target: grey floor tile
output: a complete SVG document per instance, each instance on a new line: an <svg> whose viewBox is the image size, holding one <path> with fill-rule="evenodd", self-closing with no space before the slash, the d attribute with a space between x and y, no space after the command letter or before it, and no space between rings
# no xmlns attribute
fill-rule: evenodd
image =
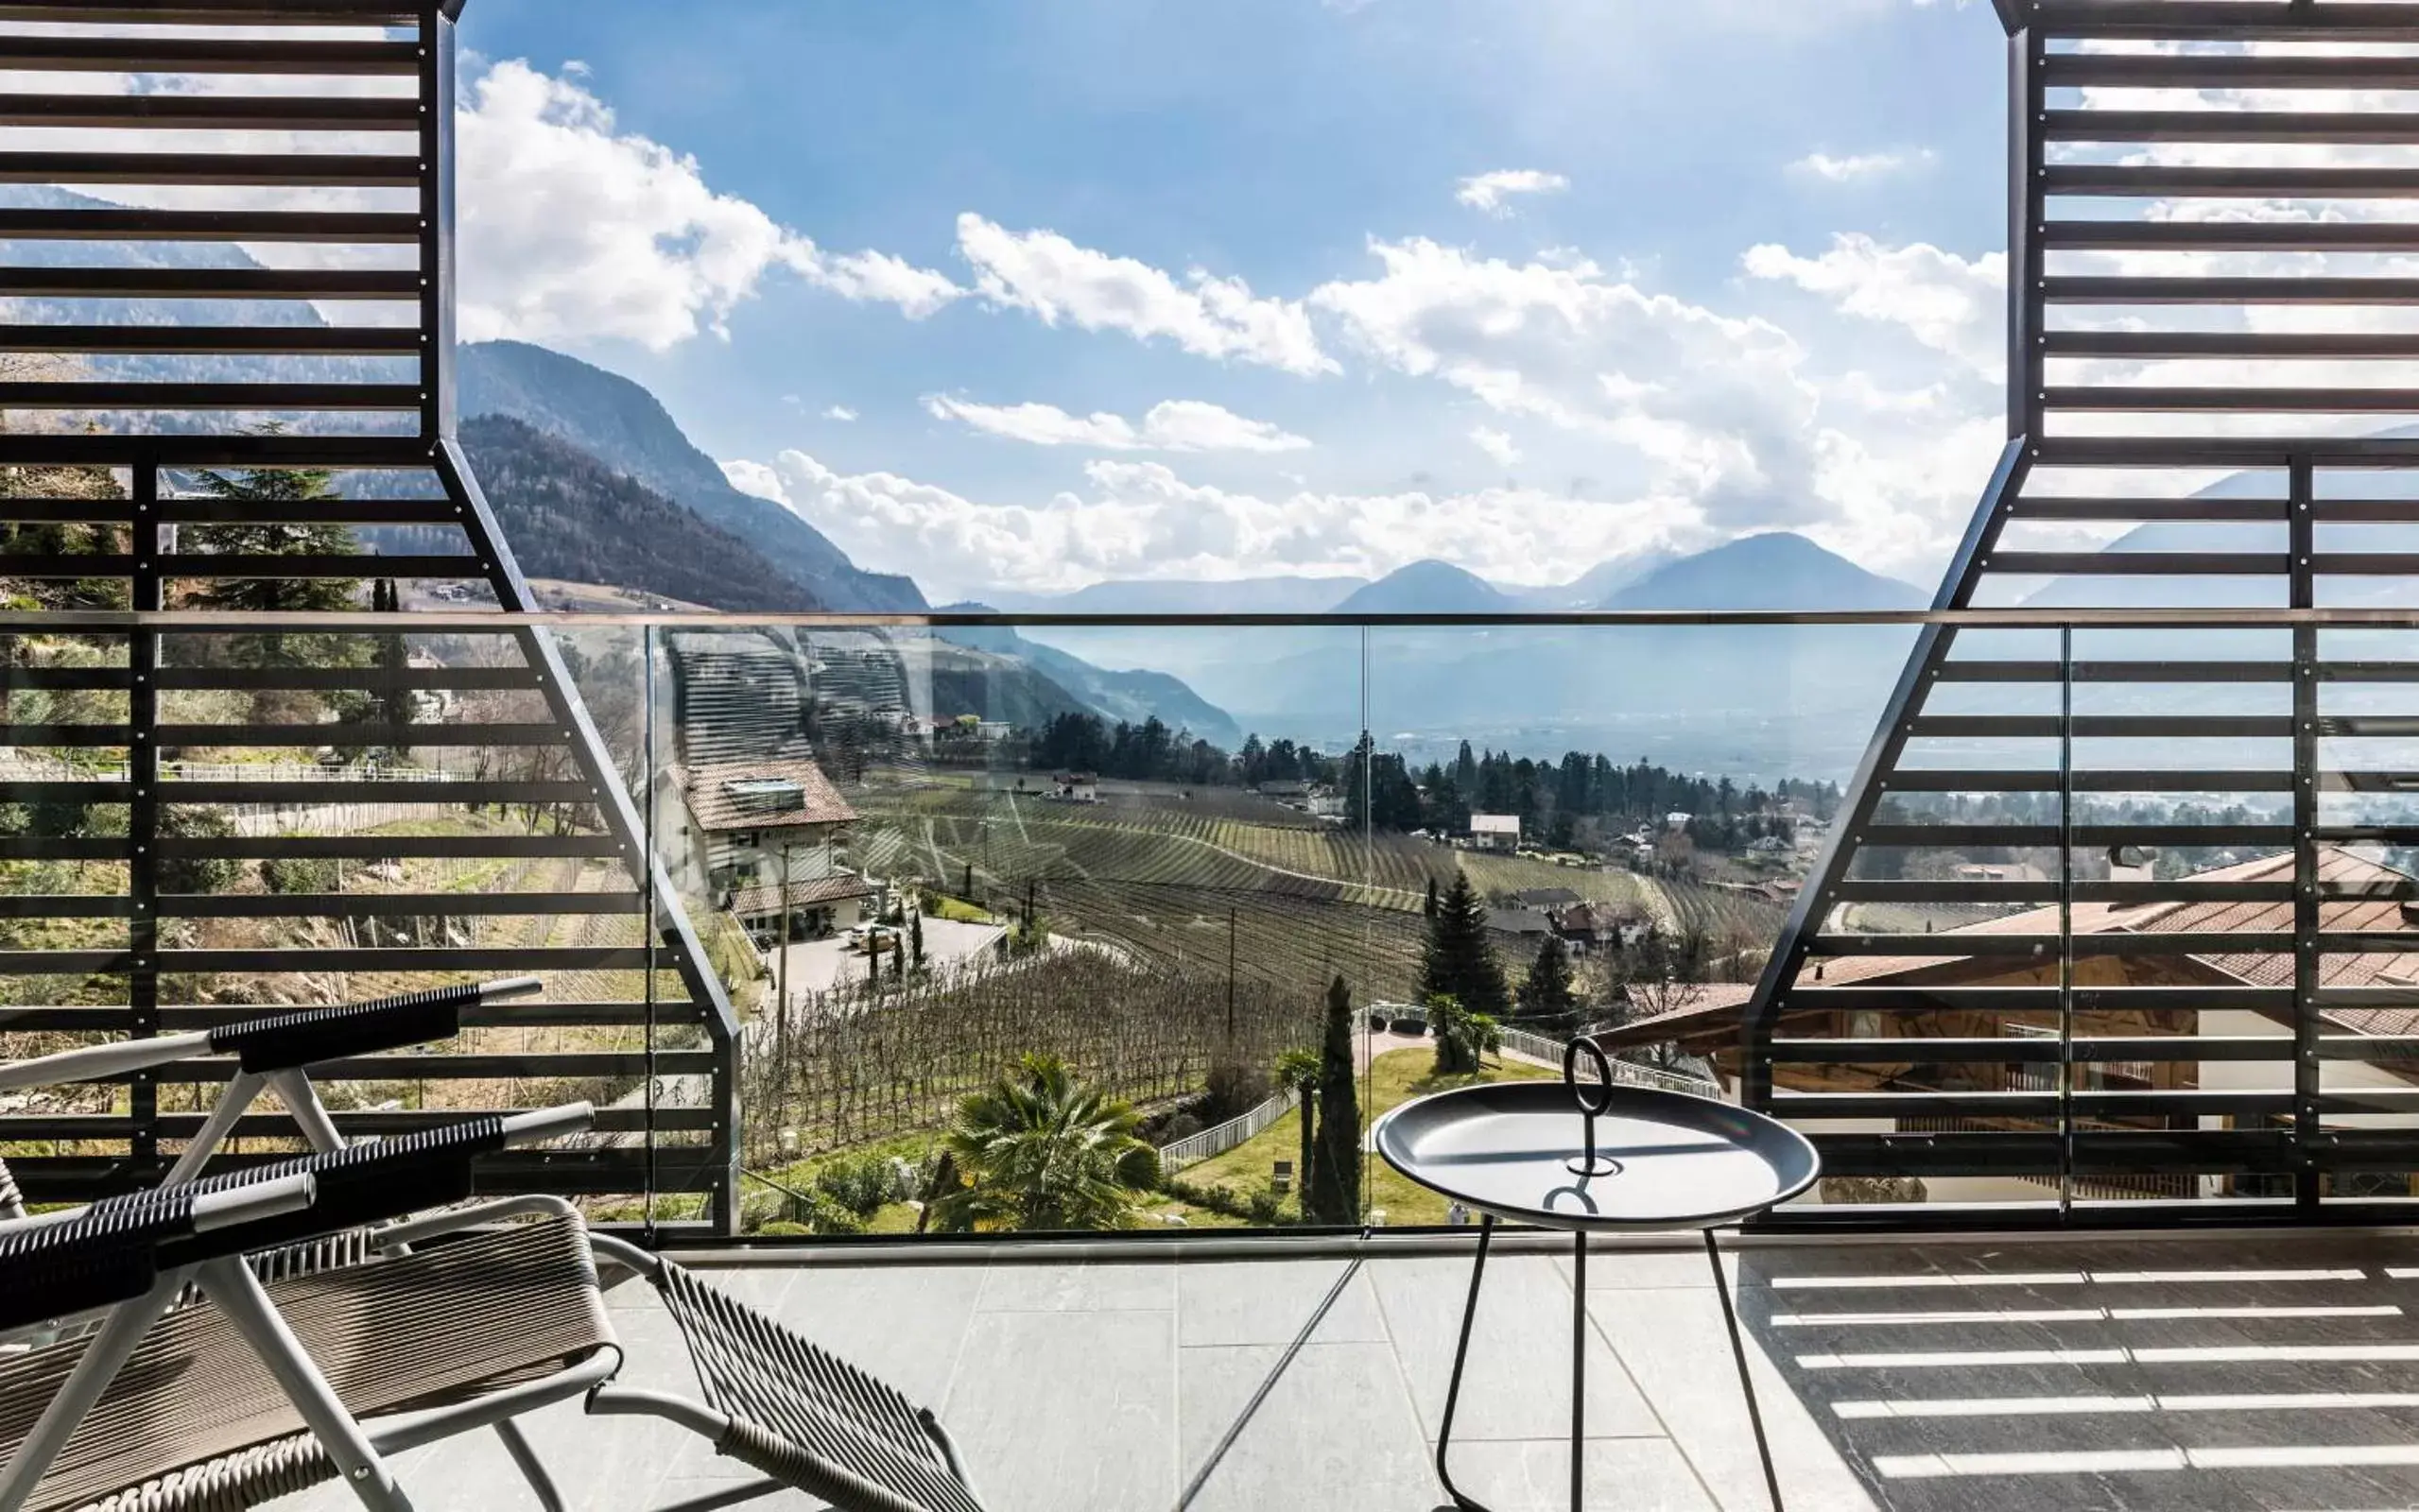
<svg viewBox="0 0 2419 1512"><path fill-rule="evenodd" d="M1443 1496L1427 1466L1427 1449L1397 1362L1389 1347L1374 1342L1306 1345L1296 1356L1204 1480L1186 1512L1270 1512L1276 1508L1316 1508L1322 1512L1427 1512ZM1285 1351L1275 1345L1189 1348L1180 1351L1179 1390L1184 1480L1189 1486Z"/></svg>
<svg viewBox="0 0 2419 1512"><path fill-rule="evenodd" d="M1716 1505L1671 1443L1659 1439L1597 1439L1584 1445L1584 1508L1596 1512L1717 1512ZM1456 1444L1451 1468L1460 1489L1498 1512L1569 1512L1569 1447L1565 1439Z"/></svg>
<svg viewBox="0 0 2419 1512"><path fill-rule="evenodd" d="M1175 1267L1180 1343L1186 1347L1291 1343L1349 1266L1345 1261L1298 1261L1274 1263L1191 1263ZM1315 1337L1322 1342L1384 1342L1387 1336L1365 1269L1347 1285L1322 1320Z"/></svg>
<svg viewBox="0 0 2419 1512"><path fill-rule="evenodd" d="M976 1307L982 1312L1098 1312L1141 1310L1172 1310L1176 1302L1176 1265L1172 1263L1089 1264L1007 1263L990 1266Z"/></svg>
<svg viewBox="0 0 2419 1512"><path fill-rule="evenodd" d="M1567 1275L1547 1257L1508 1257L1489 1262L1454 1429L1457 1439L1523 1439L1549 1435L1569 1423L1573 1292ZM1407 1374L1425 1432L1432 1435L1439 1425L1469 1281L1469 1266L1457 1259L1408 1259L1374 1262L1367 1268L1391 1339ZM1587 1337L1587 1433L1592 1436L1653 1435L1663 1431L1612 1350L1593 1330Z"/></svg>
<svg viewBox="0 0 2419 1512"><path fill-rule="evenodd" d="M1178 1485L1174 1321L1172 1312L1130 1310L1094 1313L1018 1312L976 1314L959 1370L942 1412L993 1512L1145 1512L1172 1504Z"/></svg>
<svg viewBox="0 0 2419 1512"><path fill-rule="evenodd" d="M1723 1508L1758 1512L1770 1504L1732 1352L1713 1289L1692 1287L1591 1294L1591 1314L1631 1372L1657 1417ZM1751 1334L1748 1342L1757 1398L1791 1512L1870 1512L1875 1503L1806 1406L1792 1391Z"/></svg>
<svg viewBox="0 0 2419 1512"><path fill-rule="evenodd" d="M981 1267L891 1265L851 1269L820 1268L799 1271L771 1314L803 1337L877 1377L921 1404L936 1404L945 1396L985 1277Z"/></svg>

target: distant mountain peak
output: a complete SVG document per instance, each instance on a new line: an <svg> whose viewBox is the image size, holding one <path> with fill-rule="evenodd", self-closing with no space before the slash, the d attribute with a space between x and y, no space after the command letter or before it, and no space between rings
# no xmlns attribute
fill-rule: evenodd
<svg viewBox="0 0 2419 1512"><path fill-rule="evenodd" d="M1775 530L1748 536L1659 567L1601 602L1605 609L1872 610L1918 609L1927 602L1928 594L1913 585L1869 572L1800 534Z"/></svg>
<svg viewBox="0 0 2419 1512"><path fill-rule="evenodd" d="M1465 613L1515 612L1521 608L1517 600L1471 572L1441 560L1425 559L1406 565L1344 598L1333 610L1339 613Z"/></svg>

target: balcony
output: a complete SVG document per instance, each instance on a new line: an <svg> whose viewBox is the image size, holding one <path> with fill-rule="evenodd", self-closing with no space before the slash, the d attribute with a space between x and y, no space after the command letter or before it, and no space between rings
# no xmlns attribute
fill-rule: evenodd
<svg viewBox="0 0 2419 1512"><path fill-rule="evenodd" d="M1787 1506L1803 1509L2374 1508L2419 1500L2419 1240L2378 1231L2291 1235L1739 1244L1728 1252ZM942 1411L992 1505L1003 1512L1302 1507L1329 1512L1425 1512L1444 1503L1429 1459L1467 1276L1466 1246L1403 1239L1311 1256L1276 1238L1250 1252L1142 1241L1062 1259L1046 1245L999 1246L982 1258L780 1252L706 1258L715 1280ZM1769 1504L1703 1256L1694 1244L1598 1244L1590 1274L1589 1507L1760 1512ZM1502 1255L1480 1313L1453 1455L1462 1487L1502 1512L1566 1509L1570 1262L1559 1245ZM566 1406L530 1424L576 1512L700 1498L746 1474L688 1436L638 1424L610 1439ZM531 1505L500 1444L479 1435L404 1460L398 1469L423 1507ZM637 1353L625 1380L678 1390L687 1366L646 1297L617 1294L616 1326ZM351 1506L341 1490L275 1503L285 1508Z"/></svg>

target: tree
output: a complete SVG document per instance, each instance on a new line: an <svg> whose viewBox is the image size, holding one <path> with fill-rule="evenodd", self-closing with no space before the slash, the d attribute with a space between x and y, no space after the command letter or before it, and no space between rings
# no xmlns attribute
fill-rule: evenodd
<svg viewBox="0 0 2419 1512"><path fill-rule="evenodd" d="M1617 1023L1630 1024L1683 1011L1700 1000L1712 952L1707 936L1699 929L1668 934L1658 927L1620 953L1613 962L1607 982L1610 1014ZM1684 1058L1675 1040L1625 1047L1620 1056L1638 1063L1668 1068Z"/></svg>
<svg viewBox="0 0 2419 1512"><path fill-rule="evenodd" d="M1430 1028L1436 1048L1432 1073L1439 1076L1468 1074L1480 1071L1482 1055L1501 1050L1501 1037L1498 1022L1493 1016L1471 1011L1450 995L1431 995L1426 1004Z"/></svg>
<svg viewBox="0 0 2419 1512"><path fill-rule="evenodd" d="M348 577L205 578L185 594L185 606L237 614L337 611L358 608L358 582ZM349 526L332 523L239 523L186 526L180 545L189 555L337 558L361 555L361 548ZM219 657L237 666L334 668L366 666L371 649L362 636L322 632L271 632L204 638ZM231 473L204 470L196 478L200 492L216 500L263 506L262 514L303 514L297 507L337 499L329 471L315 469L252 469ZM340 718L360 717L369 700L361 694L314 695L309 713L331 707ZM267 690L253 698L253 718L261 722L282 722L278 710L292 701L289 694ZM285 428L271 422L250 433L274 437Z"/></svg>
<svg viewBox="0 0 2419 1512"><path fill-rule="evenodd" d="M908 942L914 967L920 971L925 966L925 948L921 921L922 916L921 909L910 913L908 923Z"/></svg>
<svg viewBox="0 0 2419 1512"><path fill-rule="evenodd" d="M932 1226L943 1232L1109 1229L1122 1227L1137 1195L1156 1185L1159 1176L1157 1152L1135 1134L1139 1120L1132 1106L1091 1088L1056 1057L1027 1055L1017 1070L963 1100L944 1143L956 1182L932 1204Z"/></svg>
<svg viewBox="0 0 2419 1512"><path fill-rule="evenodd" d="M1559 936L1548 932L1517 996L1518 1018L1567 1027L1578 1005L1573 989L1570 963L1566 948Z"/></svg>
<svg viewBox="0 0 2419 1512"><path fill-rule="evenodd" d="M1433 920L1437 914L1440 902L1438 886L1435 879L1432 875L1427 879L1423 912L1425 918Z"/></svg>
<svg viewBox="0 0 2419 1512"><path fill-rule="evenodd" d="M1457 876L1428 921L1428 935L1424 951L1420 989L1423 998L1447 996L1471 1011L1500 1020L1511 1011L1511 995L1502 969L1487 937L1485 908L1465 873Z"/></svg>
<svg viewBox="0 0 2419 1512"><path fill-rule="evenodd" d="M1350 988L1340 974L1333 980L1327 993L1318 1091L1320 1133L1309 1169L1305 1210L1311 1222L1335 1226L1350 1225L1357 1220L1361 1181L1361 1134L1353 1048L1353 1008Z"/></svg>
<svg viewBox="0 0 2419 1512"><path fill-rule="evenodd" d="M1309 1215L1312 1173L1317 1150L1315 1138L1316 1111L1314 1101L1323 1068L1322 1052L1306 1048L1287 1049L1277 1057L1272 1074L1273 1086L1297 1093L1300 1121L1300 1148L1296 1177L1303 1212Z"/></svg>

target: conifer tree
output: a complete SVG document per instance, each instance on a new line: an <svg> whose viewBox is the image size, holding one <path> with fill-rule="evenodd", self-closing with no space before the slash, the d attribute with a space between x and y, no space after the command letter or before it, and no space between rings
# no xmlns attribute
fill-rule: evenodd
<svg viewBox="0 0 2419 1512"><path fill-rule="evenodd" d="M1318 1091L1319 1119L1317 1144L1309 1172L1305 1206L1313 1223L1343 1227L1358 1220L1362 1156L1360 1121L1353 1049L1352 1000L1349 988L1340 973L1334 979L1327 993Z"/></svg>
<svg viewBox="0 0 2419 1512"><path fill-rule="evenodd" d="M1547 934L1517 996L1518 1018L1563 1026L1574 1012L1576 1003L1568 954L1560 936Z"/></svg>
<svg viewBox="0 0 2419 1512"><path fill-rule="evenodd" d="M1424 954L1420 988L1422 998L1451 997L1465 1010L1498 1020L1510 1014L1511 995L1502 969L1487 937L1485 907L1465 875L1459 875L1439 901L1435 914L1430 918Z"/></svg>

